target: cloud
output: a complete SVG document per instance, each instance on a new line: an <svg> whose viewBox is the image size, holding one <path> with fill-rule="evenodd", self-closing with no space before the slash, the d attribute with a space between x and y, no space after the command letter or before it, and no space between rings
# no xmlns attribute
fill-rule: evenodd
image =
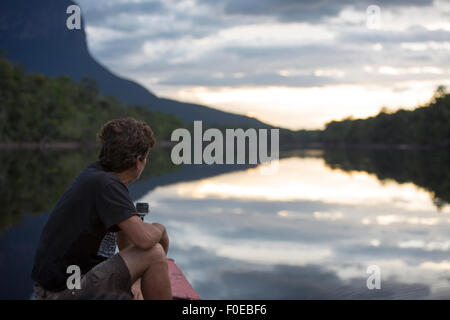
<svg viewBox="0 0 450 320"><path fill-rule="evenodd" d="M339 41L347 42L362 43L391 43L396 44L404 42L426 42L430 41L441 42L446 42L450 41L450 31L442 30L430 30L418 25L414 25L403 31L393 31L379 30L381 31L373 30L367 30L356 32L341 33L339 37Z"/></svg>
<svg viewBox="0 0 450 320"><path fill-rule="evenodd" d="M349 0L336 1L330 0L323 0L319 1L315 0L250 0L246 1L236 0L223 0L214 2L220 4L225 14L230 15L265 16L273 17L282 22L299 21L313 23L318 23L322 22L327 18L338 16L343 9L350 6L363 10L374 3L371 1L359 1L357 2ZM433 4L433 0L421 0L411 1L401 0L391 1L388 0L384 1L377 1L377 5L384 7L419 6L429 6ZM207 0L201 0L202 4L208 2Z"/></svg>
<svg viewBox="0 0 450 320"><path fill-rule="evenodd" d="M128 18L134 15L153 15L167 12L163 2L157 1L121 2L123 1L96 1L92 3L85 0L78 0L76 1L82 8L83 17L89 21L89 25L103 25L108 21L117 21L119 16L128 16ZM133 23L132 19L128 19L128 24L133 27ZM132 30L130 27L128 30Z"/></svg>
<svg viewBox="0 0 450 320"><path fill-rule="evenodd" d="M233 299L425 299L430 297L430 291L429 287L423 284L408 284L395 281L384 282L381 290L368 290L366 286L366 278L354 278L349 281L343 281L333 272L316 265L298 266L276 265L271 271L256 271L252 270L244 271L232 271L226 272L221 275L222 282L227 296Z"/></svg>
<svg viewBox="0 0 450 320"><path fill-rule="evenodd" d="M208 178L158 187L136 201L148 201L154 209L148 219L165 224L171 239L171 248L169 252L203 298L208 299L380 299L449 298L447 265L448 245L446 238L450 217L437 212L426 192L408 185L392 182L381 185L375 176L356 172L348 173L328 168L321 157L295 156L281 159L277 176L264 177L264 183L269 189L259 188L257 168L224 174ZM382 291L369 291L366 287L367 267L374 264L382 269ZM226 193L211 193L211 186L229 185L230 190L238 190L239 197L226 197ZM298 196L292 201L266 197L278 193L283 195L291 189ZM316 196L320 189L324 193L316 200L309 198L308 193L311 189ZM398 223L385 224L386 216L395 216ZM248 190L259 193L261 197L246 198ZM359 192L358 198L352 191L356 184ZM352 202L341 202L342 198L351 198ZM397 200L385 200L388 194ZM290 178L284 178L283 173L289 173ZM438 291L446 285L447 291ZM338 194L341 188L345 194Z"/></svg>
<svg viewBox="0 0 450 320"><path fill-rule="evenodd" d="M207 299L256 299L260 300L269 299L297 299L301 300L318 299L417 299L444 298L449 296L447 291L438 292L438 296L430 290L429 286L419 283L409 283L394 279L382 282L382 290L368 290L366 286L367 279L363 277L355 277L348 279L342 279L336 272L321 265L310 264L303 266L296 266L279 264L270 267L247 263L243 263L232 259L219 257L213 252L197 247L182 250L178 247L171 253L175 256L189 256L189 259L181 259L177 262L202 298Z"/></svg>
<svg viewBox="0 0 450 320"><path fill-rule="evenodd" d="M272 85L309 87L307 86L321 86L327 84L336 83L336 81L328 77L318 77L314 75L302 76L284 77L277 73L267 73L246 75L237 73L218 78L213 75L206 75L202 74L194 75L188 75L182 78L176 75L171 76L161 81L160 84L165 85L183 85L202 86L207 85L211 87L216 86L241 86L245 85L268 86Z"/></svg>
<svg viewBox="0 0 450 320"><path fill-rule="evenodd" d="M450 47L450 28L447 15L450 7L443 2L427 0L409 1L403 0L375 2L381 7L381 29L373 30L366 27L367 7L373 1L289 0L219 0L214 2L203 0L126 2L117 0L95 2L80 0L86 20L89 48L96 58L119 75L135 79L151 90L166 97L210 105L223 110L235 112L240 100L222 104L200 98L195 88L220 89L260 88L260 94L254 94L254 101L240 108L255 114L254 109L265 109L258 116L264 120L277 119L276 126L284 121L269 111L269 105L263 106L258 98L273 87L305 90L317 88L333 88L339 86L355 86L365 92L376 88L384 98L377 110L383 105L395 107L426 102L437 84L447 84L450 80L450 63L447 58ZM297 112L285 120L287 126L308 127L313 123L301 113L303 109L297 108ZM367 114L375 109L371 98L358 103L362 114ZM403 99L380 92L397 91L403 87ZM331 101L339 101L343 97L336 93ZM313 125L322 123L324 116ZM293 125L292 118L300 119ZM314 100L304 105L314 105ZM337 104L333 110L341 110Z"/></svg>

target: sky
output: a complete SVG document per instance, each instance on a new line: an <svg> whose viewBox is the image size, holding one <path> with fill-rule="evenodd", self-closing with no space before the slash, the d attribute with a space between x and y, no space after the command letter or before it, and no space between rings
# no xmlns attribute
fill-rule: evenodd
<svg viewBox="0 0 450 320"><path fill-rule="evenodd" d="M86 29L89 49L96 59L118 75L135 80L159 96L207 105L221 110L252 116L273 125L294 129L320 129L330 120L348 117L364 117L375 115L383 107L393 110L400 108L410 109L429 100L439 84L450 86L450 0L335 1L329 0L165 0L76 0L81 7Z"/></svg>

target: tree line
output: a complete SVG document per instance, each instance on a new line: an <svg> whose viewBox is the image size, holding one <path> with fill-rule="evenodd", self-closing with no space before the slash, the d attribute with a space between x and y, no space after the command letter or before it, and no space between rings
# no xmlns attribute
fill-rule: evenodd
<svg viewBox="0 0 450 320"><path fill-rule="evenodd" d="M156 111L151 111L148 107L135 105L127 106L111 96L100 95L98 84L93 79L85 78L78 83L65 76L50 78L40 74L26 74L22 67L11 63L0 55L0 142L6 143L23 142L94 142L97 134L103 123L114 118L129 117L145 121L150 125L155 133L157 140L170 140L171 131L184 126L183 122L176 116Z"/></svg>
<svg viewBox="0 0 450 320"><path fill-rule="evenodd" d="M407 110L401 109L394 112L388 112L384 107L377 115L364 119L357 119L349 118L339 121L332 121L326 124L325 130L320 134L320 141L327 143L358 144L382 144L395 145L402 144L425 145L444 147L450 147L450 95L444 86L439 86L436 91L430 102L413 110Z"/></svg>
<svg viewBox="0 0 450 320"><path fill-rule="evenodd" d="M317 145L324 147L338 145L342 146L351 145L382 145L386 146L405 145L428 146L448 148L450 144L450 94L444 86L439 86L429 102L412 110L401 109L391 113L384 107L377 115L363 119L356 119L349 117L342 120L336 120L328 122L323 130L299 130L295 131L286 129L280 130L280 145L287 145L292 147Z"/></svg>

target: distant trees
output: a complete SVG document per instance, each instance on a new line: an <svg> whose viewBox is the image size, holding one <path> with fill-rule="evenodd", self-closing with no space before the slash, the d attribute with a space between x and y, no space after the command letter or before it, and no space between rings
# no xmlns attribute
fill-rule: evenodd
<svg viewBox="0 0 450 320"><path fill-rule="evenodd" d="M129 116L145 121L150 124L158 140L169 140L171 132L176 128L185 127L180 119L173 115L152 111L148 107L140 106L126 106L113 97L101 95L97 84L93 79L84 79L79 83L73 82L70 78L63 76L53 79L40 74L25 74L21 68L12 64L0 56L0 142L49 142L53 141L88 142L95 141L96 135L102 124L110 119Z"/></svg>
<svg viewBox="0 0 450 320"><path fill-rule="evenodd" d="M321 141L322 130L299 130L295 131L287 129L282 128L280 131L280 146L285 148L290 147L300 146L309 144L313 144Z"/></svg>
<svg viewBox="0 0 450 320"><path fill-rule="evenodd" d="M418 150L379 149L375 148L325 148L323 155L325 162L330 168L343 170L348 172L359 171L375 174L379 180L384 181L394 180L399 183L412 183L429 191L432 195L433 201L438 208L442 208L446 204L450 203L450 152L444 149L435 150L432 152L425 152Z"/></svg>
<svg viewBox="0 0 450 320"><path fill-rule="evenodd" d="M450 146L450 95L444 86L439 86L432 99L427 105L411 110L404 110L402 109L392 113L388 113L386 109L382 109L377 115L366 119L353 119L349 118L339 121L332 121L327 124L325 130L322 132L320 140L327 143L362 144L411 144L430 145L448 147Z"/></svg>
<svg viewBox="0 0 450 320"><path fill-rule="evenodd" d="M280 130L280 145L284 146L320 143L325 146L330 145L398 145L402 144L444 147L450 147L450 94L444 86L439 86L435 92L430 102L413 110L407 110L401 109L392 113L385 107L376 115L365 119L356 119L349 117L339 121L335 120L327 123L324 130L303 130L293 131L285 129Z"/></svg>

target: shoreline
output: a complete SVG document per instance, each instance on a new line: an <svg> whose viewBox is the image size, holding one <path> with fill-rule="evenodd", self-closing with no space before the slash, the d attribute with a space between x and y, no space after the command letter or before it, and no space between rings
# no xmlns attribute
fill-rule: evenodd
<svg viewBox="0 0 450 320"><path fill-rule="evenodd" d="M443 150L450 151L450 146L440 145L401 144L360 144L338 143L314 142L298 142L296 143L280 143L280 150L305 149L328 149L332 148L347 149L351 149L396 150ZM0 143L0 150L28 149L32 150L37 149L43 150L54 149L75 149L83 147L96 148L100 146L100 143L96 142L70 142L57 141L53 142L6 142ZM157 142L155 147L168 148L175 146L178 142L162 140Z"/></svg>
<svg viewBox="0 0 450 320"><path fill-rule="evenodd" d="M75 149L84 147L91 148L96 148L100 147L100 143L96 142L60 142L54 141L56 142L8 142L0 143L0 151L3 150L26 149L32 150L37 149L43 150L52 149ZM156 147L168 148L176 144L175 142L167 141L164 140L156 142Z"/></svg>
<svg viewBox="0 0 450 320"><path fill-rule="evenodd" d="M417 150L415 151L424 150L433 150L450 151L450 146L442 145L432 145L410 144L366 144L344 143L317 142L316 142L300 142L296 143L292 143L280 144L280 150L293 149L297 148L304 149L331 149L335 148L340 149L361 149L384 150L411 150L409 151Z"/></svg>

